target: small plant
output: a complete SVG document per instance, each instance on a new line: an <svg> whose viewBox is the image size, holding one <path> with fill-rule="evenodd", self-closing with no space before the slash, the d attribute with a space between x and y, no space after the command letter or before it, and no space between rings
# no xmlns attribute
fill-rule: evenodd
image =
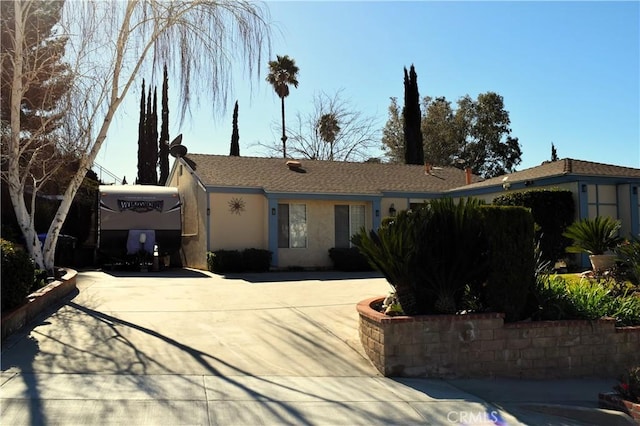
<svg viewBox="0 0 640 426"><path fill-rule="evenodd" d="M620 221L607 216L598 216L593 219L582 219L571 224L562 235L574 241L573 244L565 249L570 253L586 253L590 255L600 255L616 249L623 240L618 234L621 225Z"/></svg>
<svg viewBox="0 0 640 426"><path fill-rule="evenodd" d="M384 300L381 307L381 311L386 315L391 316L400 316L405 314L401 307L393 290Z"/></svg>
<svg viewBox="0 0 640 426"><path fill-rule="evenodd" d="M619 383L614 386L614 390L624 399L636 403L640 403L640 365L635 367L631 368L622 375L619 379Z"/></svg>
<svg viewBox="0 0 640 426"><path fill-rule="evenodd" d="M579 283L567 284L566 290L578 316L581 319L596 320L610 315L610 308L613 298L610 294L610 289L604 287L598 282L583 278Z"/></svg>
<svg viewBox="0 0 640 426"><path fill-rule="evenodd" d="M536 309L532 316L535 320L564 320L578 317L573 303L567 291L567 281L560 276L550 274L543 272L536 275L536 285L534 295L537 305Z"/></svg>

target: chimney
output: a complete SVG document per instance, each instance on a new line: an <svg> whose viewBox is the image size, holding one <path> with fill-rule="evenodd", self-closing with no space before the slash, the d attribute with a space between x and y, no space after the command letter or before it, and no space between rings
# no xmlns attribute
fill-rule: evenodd
<svg viewBox="0 0 640 426"><path fill-rule="evenodd" d="M465 167L465 179L466 185L468 185L472 183L472 173L471 168L467 167L466 169Z"/></svg>

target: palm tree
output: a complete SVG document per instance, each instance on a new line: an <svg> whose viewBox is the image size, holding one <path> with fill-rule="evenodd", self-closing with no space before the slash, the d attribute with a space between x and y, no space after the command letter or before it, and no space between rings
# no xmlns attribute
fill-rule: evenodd
<svg viewBox="0 0 640 426"><path fill-rule="evenodd" d="M287 55L281 56L277 55L277 59L273 61L269 61L269 73L266 79L266 81L272 85L276 93L281 98L282 130L283 156L286 159L286 144L285 115L284 98L290 94L289 85L292 85L297 88L298 84L297 76L300 69L295 65L295 61Z"/></svg>
<svg viewBox="0 0 640 426"><path fill-rule="evenodd" d="M338 120L335 113L327 113L322 115L318 121L317 128L317 132L320 138L324 141L330 144L330 160L333 160L333 145L337 136L341 129L338 123Z"/></svg>

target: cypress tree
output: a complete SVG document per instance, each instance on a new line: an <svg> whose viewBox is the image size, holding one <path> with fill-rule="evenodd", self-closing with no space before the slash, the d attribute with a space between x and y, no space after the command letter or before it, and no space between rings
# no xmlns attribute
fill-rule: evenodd
<svg viewBox="0 0 640 426"><path fill-rule="evenodd" d="M139 123L138 134L138 161L137 165L138 171L137 177L135 183L143 183L145 178L144 175L144 169L145 171L144 163L146 147L146 136L146 128L145 121L146 117L145 100L145 80L143 79L142 85L140 105Z"/></svg>
<svg viewBox="0 0 640 426"><path fill-rule="evenodd" d="M151 124L150 127L150 132L148 136L149 158L149 183L157 186L158 180L157 166L158 164L158 119L157 96L157 87L154 87L153 108L150 119Z"/></svg>
<svg viewBox="0 0 640 426"><path fill-rule="evenodd" d="M162 99L161 124L161 130L159 142L159 153L158 151L160 175L158 183L160 185L165 185L169 175L169 119L168 96L168 82L167 67L165 63L163 74Z"/></svg>
<svg viewBox="0 0 640 426"><path fill-rule="evenodd" d="M238 102L236 100L233 115L233 127L231 140L230 155L233 156L240 156L239 138L238 123Z"/></svg>
<svg viewBox="0 0 640 426"><path fill-rule="evenodd" d="M150 147L149 148L152 122L151 111L152 113L152 98L151 87L149 87L146 102L145 126L144 135L144 143L143 174L143 180L139 183L146 185L151 184L150 160L151 156ZM153 183L155 184L155 180Z"/></svg>
<svg viewBox="0 0 640 426"><path fill-rule="evenodd" d="M558 161L559 159L557 153L557 151L553 143L551 145L551 161Z"/></svg>
<svg viewBox="0 0 640 426"><path fill-rule="evenodd" d="M417 76L413 63L408 74L406 67L404 69L404 104L403 113L404 119L405 161L406 164L424 164L424 154L423 139L421 129L421 121L420 102L417 81Z"/></svg>

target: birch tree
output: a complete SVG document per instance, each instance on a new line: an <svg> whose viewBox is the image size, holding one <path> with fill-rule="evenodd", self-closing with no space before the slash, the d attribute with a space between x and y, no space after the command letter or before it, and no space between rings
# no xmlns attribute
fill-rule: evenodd
<svg viewBox="0 0 640 426"><path fill-rule="evenodd" d="M49 228L43 249L38 241L33 222L35 205L28 210L24 195L30 193L35 197L39 187L33 185L33 169L39 165L24 161L25 143L21 120L21 105L30 83L29 76L38 74L37 65L23 61L24 50L31 47L27 46L25 34L33 14L43 2L14 0L12 4L15 10L13 21L9 23L13 47L2 53L12 65L10 108L10 123L2 128L3 144L3 177L8 183L12 203L30 255L41 269L52 270L57 239L74 197L86 173L91 167L107 136L111 124L128 92L143 72L160 70L166 62L170 72L177 76L182 118L189 112L189 106L204 101L193 96L204 92L216 111L223 109L231 86L231 71L237 60L242 61L246 73L253 78L259 71L263 51L269 47L270 33L267 10L250 1L218 0L169 1L146 0L124 2L88 1L66 3L56 31L68 39L65 57L73 77L73 83L64 104L58 107L64 110L64 143L69 144L78 155L77 170L64 189L63 199Z"/></svg>

